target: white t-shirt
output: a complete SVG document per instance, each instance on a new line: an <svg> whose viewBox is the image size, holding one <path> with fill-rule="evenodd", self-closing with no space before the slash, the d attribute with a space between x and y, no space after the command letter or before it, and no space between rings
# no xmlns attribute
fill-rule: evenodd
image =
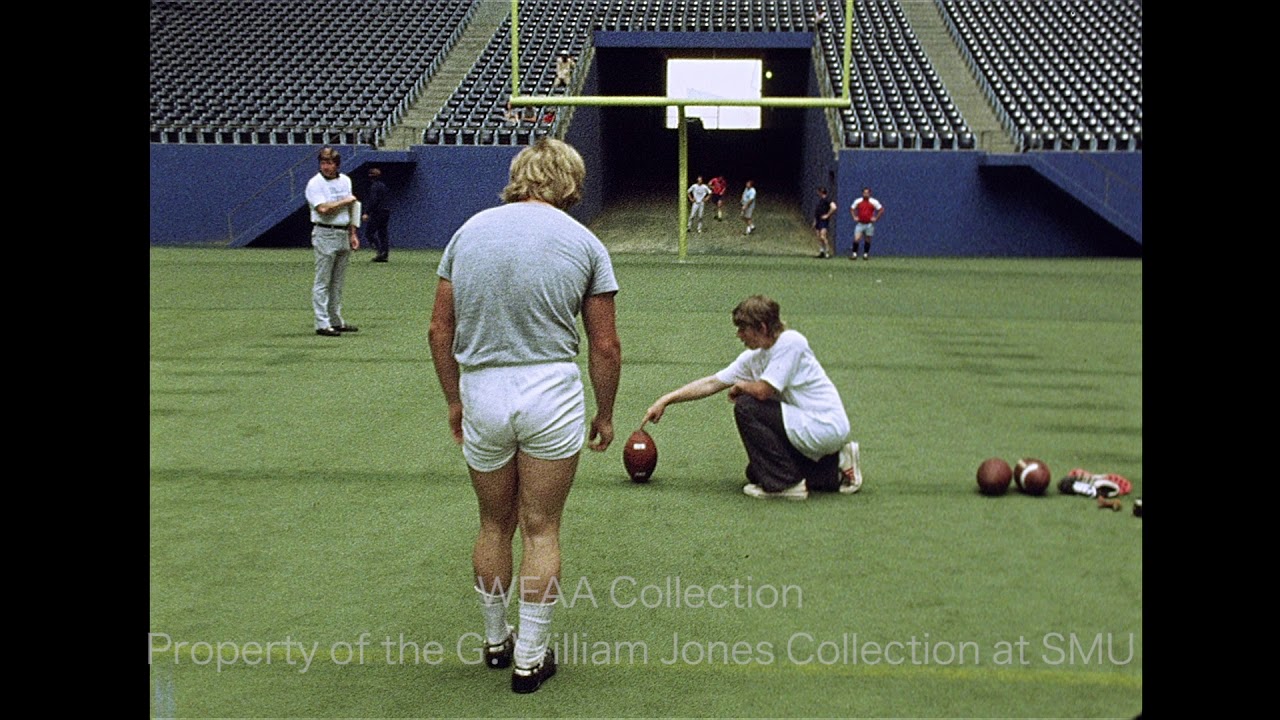
<svg viewBox="0 0 1280 720"><path fill-rule="evenodd" d="M790 442L794 447L812 460L837 452L849 440L850 422L838 391L815 356L804 336L795 330L785 330L772 347L744 351L727 367L716 374L716 379L728 384L744 381L765 381L777 390L781 402L784 425Z"/></svg>
<svg viewBox="0 0 1280 720"><path fill-rule="evenodd" d="M573 361L579 353L578 315L587 296L616 292L619 288L607 249L590 230L562 210L539 202L514 202L477 212L458 229L446 247L437 269L438 276L453 283L456 321L455 357L464 370L501 366Z"/></svg>
<svg viewBox="0 0 1280 720"><path fill-rule="evenodd" d="M702 184L694 184L688 189L688 194L692 196L694 203L702 203L711 193L709 186Z"/></svg>
<svg viewBox="0 0 1280 720"><path fill-rule="evenodd" d="M345 206L334 212L323 216L315 210L317 205L340 200L352 195L352 184L350 179L346 174L340 173L332 180L325 179L322 174L318 173L307 182L305 194L310 211L311 222L332 225L347 226L351 223L350 206Z"/></svg>

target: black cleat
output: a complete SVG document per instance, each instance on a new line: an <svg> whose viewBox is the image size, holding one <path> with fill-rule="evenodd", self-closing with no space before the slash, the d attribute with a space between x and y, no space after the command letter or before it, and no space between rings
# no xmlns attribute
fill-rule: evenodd
<svg viewBox="0 0 1280 720"><path fill-rule="evenodd" d="M532 669L524 669L517 666L513 671L511 687L513 692L523 694L533 693L538 690L542 683L554 675L557 668L553 649L549 646L540 663Z"/></svg>
<svg viewBox="0 0 1280 720"><path fill-rule="evenodd" d="M509 667L512 663L512 659L514 646L514 635L509 634L503 642L495 645L490 645L486 644L484 651L485 664L491 669L501 669Z"/></svg>

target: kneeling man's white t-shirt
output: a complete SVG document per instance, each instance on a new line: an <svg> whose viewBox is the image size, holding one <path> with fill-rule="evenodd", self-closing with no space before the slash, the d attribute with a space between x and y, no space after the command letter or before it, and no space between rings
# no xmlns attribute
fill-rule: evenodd
<svg viewBox="0 0 1280 720"><path fill-rule="evenodd" d="M778 391L785 426L789 440L794 447L812 460L835 453L848 441L850 423L838 391L815 356L804 336L795 330L784 330L771 348L746 349L727 367L716 374L717 379L728 384L744 381L765 381Z"/></svg>

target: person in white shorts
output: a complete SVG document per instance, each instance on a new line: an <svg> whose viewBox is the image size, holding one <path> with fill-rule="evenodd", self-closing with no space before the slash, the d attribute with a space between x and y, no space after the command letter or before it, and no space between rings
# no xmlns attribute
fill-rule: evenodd
<svg viewBox="0 0 1280 720"><path fill-rule="evenodd" d="M754 229L753 215L756 204L757 191L752 180L746 180L741 199L741 215L745 223L745 227L744 234L748 235L752 233Z"/></svg>
<svg viewBox="0 0 1280 720"><path fill-rule="evenodd" d="M882 203L871 195L871 189L865 186L860 197L850 206L850 213L855 223L853 243L850 259L856 261L859 243L862 242L862 257L864 261L869 259L871 244L875 231L875 223L881 219L884 213L884 207Z"/></svg>
<svg viewBox="0 0 1280 720"><path fill-rule="evenodd" d="M480 526L471 557L485 625L484 663L492 669L513 666L512 691L532 693L556 671L556 659L549 645L551 619L559 587L561 518L584 443L596 452L608 449L614 437L612 414L621 370L621 351L615 323L614 297L619 289L608 252L596 236L565 211L580 200L586 168L578 151L561 141L544 137L515 156L501 206L480 211L465 222L449 241L436 272L439 278L429 332L433 364L448 407L448 422L454 441L461 444L479 506ZM580 340L576 320L581 316L588 342L588 373L594 390L595 414L587 421L583 385L576 361ZM513 587L513 538L520 529L522 548L518 587ZM507 592L518 592L518 626L507 623Z"/></svg>

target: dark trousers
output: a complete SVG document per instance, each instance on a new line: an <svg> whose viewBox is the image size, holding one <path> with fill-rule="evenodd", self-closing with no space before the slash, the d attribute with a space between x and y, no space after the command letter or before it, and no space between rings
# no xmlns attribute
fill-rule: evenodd
<svg viewBox="0 0 1280 720"><path fill-rule="evenodd" d="M809 491L830 492L838 490L839 482L838 452L813 461L791 445L784 426L781 404L777 400L761 401L744 394L734 400L734 414L737 427L748 457L746 473L749 482L759 485L769 492L778 492L806 480Z"/></svg>
<svg viewBox="0 0 1280 720"><path fill-rule="evenodd" d="M365 226L365 240L377 253L377 257L387 257L390 248L388 231L389 213L377 213L371 215Z"/></svg>

